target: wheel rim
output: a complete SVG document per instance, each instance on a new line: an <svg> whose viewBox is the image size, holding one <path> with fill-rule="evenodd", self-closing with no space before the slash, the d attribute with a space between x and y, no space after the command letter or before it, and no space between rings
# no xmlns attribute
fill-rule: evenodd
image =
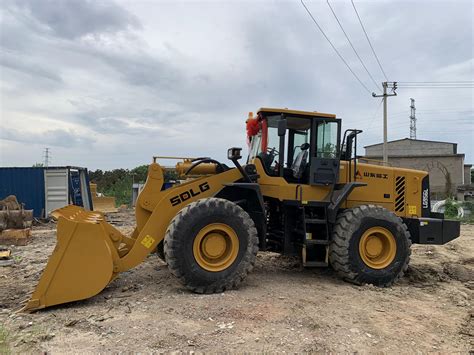
<svg viewBox="0 0 474 355"><path fill-rule="evenodd" d="M368 266L374 269L383 269L392 263L395 258L397 249L395 238L391 232L382 227L372 227L365 232L362 236L359 243L359 253L363 262Z"/></svg>
<svg viewBox="0 0 474 355"><path fill-rule="evenodd" d="M239 249L239 241L236 232L228 225L221 223L214 223L206 226L199 231L193 243L193 252L195 259L200 266L207 271L216 272L221 271L227 268L236 260Z"/></svg>

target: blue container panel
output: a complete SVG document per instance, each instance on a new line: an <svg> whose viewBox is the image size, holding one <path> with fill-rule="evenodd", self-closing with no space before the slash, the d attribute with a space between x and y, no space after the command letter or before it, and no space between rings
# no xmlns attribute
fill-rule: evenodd
<svg viewBox="0 0 474 355"><path fill-rule="evenodd" d="M34 209L33 213L35 217L43 217L42 214L45 208L45 185L43 168L0 168L0 199L4 199L7 195L15 195L20 203L24 203L25 209Z"/></svg>

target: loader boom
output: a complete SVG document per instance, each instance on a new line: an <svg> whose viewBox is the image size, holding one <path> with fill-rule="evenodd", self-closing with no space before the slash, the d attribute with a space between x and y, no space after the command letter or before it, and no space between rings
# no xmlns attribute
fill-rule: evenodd
<svg viewBox="0 0 474 355"><path fill-rule="evenodd" d="M89 298L99 293L120 273L139 265L156 247L164 238L166 230L178 212L189 204L199 199L214 196L228 184L238 180L243 177L237 168L230 169L220 174L198 178L162 191L163 179L163 169L158 163L152 163L149 167L147 180L136 207L137 226L131 237L127 237L106 222L104 216L98 212L88 212L79 207L69 206L54 211L53 216L58 219L57 238L57 245L30 300L22 310L31 311L58 304Z"/></svg>

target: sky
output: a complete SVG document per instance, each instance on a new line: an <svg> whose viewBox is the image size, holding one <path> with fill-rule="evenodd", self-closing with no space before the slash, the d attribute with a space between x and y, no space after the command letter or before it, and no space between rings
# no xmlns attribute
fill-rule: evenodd
<svg viewBox="0 0 474 355"><path fill-rule="evenodd" d="M334 113L343 120L343 128L358 128L364 131L359 139L359 152L363 152L363 146L382 142L382 109L379 98L372 98L370 91L380 93L356 57L325 1L305 0L306 5L331 41L370 92L356 80L314 24L300 1L154 1L148 0L120 1L98 0L3 0L0 12L0 166L28 166L43 161L44 147L50 147L51 165L83 166L92 169L130 168L149 163L154 155L179 156L209 156L225 162L227 148L240 145L247 153L245 123L249 111L255 112L259 107L280 107ZM474 7L472 1L360 1L354 2L389 81L474 81L473 27ZM388 98L388 140L409 137L410 98L416 99L417 139L458 142L458 152L466 154L466 163L474 163L474 92L472 88L419 89L399 87L397 96ZM369 46L350 1L333 1L331 5L361 58L377 83L385 80Z"/></svg>

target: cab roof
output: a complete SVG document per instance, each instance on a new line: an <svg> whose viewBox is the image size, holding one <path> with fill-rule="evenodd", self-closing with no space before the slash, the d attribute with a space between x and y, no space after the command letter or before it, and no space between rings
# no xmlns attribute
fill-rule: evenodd
<svg viewBox="0 0 474 355"><path fill-rule="evenodd" d="M313 117L336 118L335 114L324 113L315 111L308 111L294 110L286 108L268 108L262 107L256 112L264 114L269 113L273 113L293 115L311 117Z"/></svg>

